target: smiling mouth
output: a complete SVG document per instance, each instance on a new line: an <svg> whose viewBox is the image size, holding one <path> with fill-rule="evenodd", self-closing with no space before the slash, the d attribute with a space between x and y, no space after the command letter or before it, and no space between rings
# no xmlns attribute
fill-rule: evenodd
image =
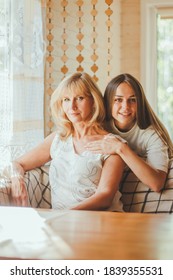
<svg viewBox="0 0 173 280"><path fill-rule="evenodd" d="M118 113L122 116L124 117L128 117L132 114L130 113Z"/></svg>
<svg viewBox="0 0 173 280"><path fill-rule="evenodd" d="M79 115L79 113L70 113L71 116L75 116Z"/></svg>

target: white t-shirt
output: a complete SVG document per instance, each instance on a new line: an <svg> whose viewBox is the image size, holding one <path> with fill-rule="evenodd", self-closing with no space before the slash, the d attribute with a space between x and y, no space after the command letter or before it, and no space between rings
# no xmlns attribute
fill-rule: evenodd
<svg viewBox="0 0 173 280"><path fill-rule="evenodd" d="M57 209L69 209L77 205L82 201L94 194L97 188L101 175L103 164L106 159L109 155L95 154L85 150L82 154L77 154L74 149L72 136L68 137L68 139L64 141L60 140L60 139L57 133L52 143L50 152L52 160L50 165L49 174L51 189L52 208ZM106 210L113 211L123 211L122 203L120 200L121 195L118 190L111 207Z"/></svg>
<svg viewBox="0 0 173 280"><path fill-rule="evenodd" d="M123 132L119 131L114 125L114 129L113 133L117 134L127 141L130 148L137 154L141 157L145 159L150 165L157 169L167 172L169 163L168 148L163 142L155 131L152 126L150 126L146 129L140 129L136 123L133 128L129 131L127 132Z"/></svg>

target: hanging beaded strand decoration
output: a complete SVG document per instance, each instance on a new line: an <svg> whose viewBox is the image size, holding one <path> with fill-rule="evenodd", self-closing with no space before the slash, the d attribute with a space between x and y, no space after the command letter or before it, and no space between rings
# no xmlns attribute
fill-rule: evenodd
<svg viewBox="0 0 173 280"><path fill-rule="evenodd" d="M81 0L77 0L76 3L78 7L77 15L78 17L78 21L76 25L77 29L78 27L78 32L76 36L78 40L78 45L76 47L77 51L78 49L79 54L76 58L76 59L79 64L78 68L77 66L77 71L81 72L84 71L84 70L81 64L83 62L84 58L82 55L82 51L84 48L84 46L82 44L82 40L84 36L84 34L82 32L83 25L82 20L83 13L82 11L83 1Z"/></svg>
<svg viewBox="0 0 173 280"><path fill-rule="evenodd" d="M111 10L111 5L113 2L113 0L105 0L105 2L108 6L108 7L105 12L105 13L107 17L106 23L107 27L107 35L108 33L107 40L107 74L108 78L110 77L111 65L111 61L112 57L111 52L111 30L112 22L110 18L113 12L112 8Z"/></svg>
<svg viewBox="0 0 173 280"><path fill-rule="evenodd" d="M46 12L47 18L46 28L47 30L47 48L46 67L46 93L45 97L46 99L45 103L48 104L50 103L50 98L53 92L52 85L54 81L54 79L52 75L53 71L52 64L54 60L52 53L54 49L52 42L53 42L54 37L52 33L52 28L53 30L54 26L52 22L53 15L52 10L52 0L47 0L47 14ZM54 125L54 124L51 119L51 114L50 109L47 113L48 122L46 121L47 122L45 126L46 127L46 131L45 132L46 136L51 132ZM48 110L48 108L45 109Z"/></svg>
<svg viewBox="0 0 173 280"><path fill-rule="evenodd" d="M68 68L66 64L67 60L68 62L68 56L67 58L66 52L68 48L68 45L66 44L67 36L68 38L66 31L67 28L66 23L66 19L68 14L66 10L66 6L68 5L68 1L64 0L62 2L61 0L61 5L63 9L62 13L61 13L63 20L63 32L61 37L63 41L61 48L62 48L63 54L61 58L61 59L63 63L63 67L61 67L61 72L62 72L64 76L64 78L67 73L69 69Z"/></svg>
<svg viewBox="0 0 173 280"><path fill-rule="evenodd" d="M98 76L97 78L96 73L98 70L98 66L96 64L97 59L98 61L98 56L96 52L96 51L98 47L97 43L96 45L96 40L98 33L97 35L96 28L97 24L96 17L97 13L98 13L96 9L96 5L98 1L99 0L92 0L91 2L92 6L93 6L91 11L92 19L92 29L93 27L92 34L92 42L91 47L93 51L93 54L91 55L91 59L93 62L92 67L91 65L91 69L94 75L93 74L93 79L97 82L98 80Z"/></svg>

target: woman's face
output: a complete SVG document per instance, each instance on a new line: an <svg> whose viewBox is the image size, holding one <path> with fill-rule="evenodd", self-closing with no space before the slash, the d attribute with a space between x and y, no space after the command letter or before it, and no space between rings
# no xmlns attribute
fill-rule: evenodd
<svg viewBox="0 0 173 280"><path fill-rule="evenodd" d="M67 117L73 124L81 122L86 122L90 120L92 116L93 108L93 104L94 102L92 96L87 96L84 94L76 90L77 91L75 91L65 94L62 101L62 107Z"/></svg>
<svg viewBox="0 0 173 280"><path fill-rule="evenodd" d="M113 101L112 112L112 116L114 119L115 124L117 128L121 131L129 131L133 126L136 121L136 117L137 103L135 95L135 93L130 85L125 82L122 82L117 88Z"/></svg>

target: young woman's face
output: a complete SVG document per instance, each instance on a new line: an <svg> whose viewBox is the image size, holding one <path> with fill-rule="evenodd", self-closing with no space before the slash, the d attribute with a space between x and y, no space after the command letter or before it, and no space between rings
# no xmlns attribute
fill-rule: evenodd
<svg viewBox="0 0 173 280"><path fill-rule="evenodd" d="M92 97L90 96L86 96L86 95L82 93L77 91L73 91L73 92L65 94L62 101L62 107L67 117L73 124L81 122L86 122L90 120L92 116L93 108L93 104L94 102Z"/></svg>
<svg viewBox="0 0 173 280"><path fill-rule="evenodd" d="M136 114L137 106L135 94L131 86L123 81L118 87L115 94L113 101L112 111L112 115L114 119L115 124L118 129L122 131L129 131L133 126L136 120Z"/></svg>

